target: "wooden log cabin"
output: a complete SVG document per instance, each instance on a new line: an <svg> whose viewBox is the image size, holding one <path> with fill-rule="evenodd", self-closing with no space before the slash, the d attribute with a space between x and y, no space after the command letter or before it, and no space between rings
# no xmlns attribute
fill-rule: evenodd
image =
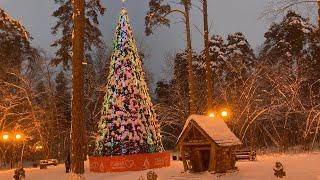
<svg viewBox="0 0 320 180"><path fill-rule="evenodd" d="M177 142L176 146L180 151L185 171L197 172L210 171L210 172L223 173L229 170L235 169L236 157L236 150L238 146L242 144L240 140L234 135L223 120L216 118L200 115L191 115L187 120L183 130L180 135Z"/></svg>

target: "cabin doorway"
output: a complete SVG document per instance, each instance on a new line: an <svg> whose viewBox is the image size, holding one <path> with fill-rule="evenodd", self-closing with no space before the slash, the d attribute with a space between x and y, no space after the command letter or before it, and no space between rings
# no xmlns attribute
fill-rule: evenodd
<svg viewBox="0 0 320 180"><path fill-rule="evenodd" d="M201 163L199 163L200 161L200 155L199 151L195 150L192 150L190 156L190 158L191 168L193 172L201 172L202 170Z"/></svg>
<svg viewBox="0 0 320 180"><path fill-rule="evenodd" d="M209 169L211 156L210 158L210 150L208 149L202 150L204 149L193 149L190 154L190 162L192 167L192 171L195 172L201 172L208 171Z"/></svg>
<svg viewBox="0 0 320 180"><path fill-rule="evenodd" d="M207 171L209 170L210 156L210 150L200 150L201 159L202 163L201 161L202 165L202 169L203 171Z"/></svg>

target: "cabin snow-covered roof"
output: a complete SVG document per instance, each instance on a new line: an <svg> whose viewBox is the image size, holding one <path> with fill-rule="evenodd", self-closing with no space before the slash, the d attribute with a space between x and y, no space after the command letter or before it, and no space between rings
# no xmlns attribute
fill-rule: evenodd
<svg viewBox="0 0 320 180"><path fill-rule="evenodd" d="M241 142L236 136L228 127L226 123L222 120L218 118L214 118L202 115L191 115L187 120L181 133L178 139L179 142L182 135L186 130L189 124L192 122L196 123L213 141L220 146L232 146L239 145L243 144Z"/></svg>

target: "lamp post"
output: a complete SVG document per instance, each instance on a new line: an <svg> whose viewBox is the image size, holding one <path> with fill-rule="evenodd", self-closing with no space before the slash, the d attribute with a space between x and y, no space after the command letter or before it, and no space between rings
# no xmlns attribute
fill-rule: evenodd
<svg viewBox="0 0 320 180"><path fill-rule="evenodd" d="M23 157L24 153L25 141L24 142L25 138L24 135L21 133L17 133L16 132L15 137L16 142L20 143L22 141L23 144L22 145L21 154L20 159L20 163L22 167L23 165Z"/></svg>
<svg viewBox="0 0 320 180"><path fill-rule="evenodd" d="M2 158L5 162L6 160L6 156L8 148L7 143L8 142L10 137L8 133L3 133L1 136L1 140L3 141L4 145L3 157ZM10 157L10 162L11 160L11 155Z"/></svg>
<svg viewBox="0 0 320 180"><path fill-rule="evenodd" d="M33 156L34 166L35 168L37 166L37 164L35 156L37 157L37 161L38 160L40 156L41 159L41 152L42 154L43 146L38 144L34 147L34 152Z"/></svg>
<svg viewBox="0 0 320 180"><path fill-rule="evenodd" d="M11 145L9 149L8 147L6 151L5 150L5 155L8 148L10 151L10 166L11 170L13 168L13 164L12 160L13 152L11 152L15 149L11 147L16 147L14 146L15 142L19 142L18 143L22 141L23 142L23 146L22 146L20 162L22 166L22 164L23 156L25 143L24 142L25 137L24 136L23 134L18 132L19 133L15 132L17 133L2 133L2 137L1 135L2 141L5 143L9 143L9 141Z"/></svg>

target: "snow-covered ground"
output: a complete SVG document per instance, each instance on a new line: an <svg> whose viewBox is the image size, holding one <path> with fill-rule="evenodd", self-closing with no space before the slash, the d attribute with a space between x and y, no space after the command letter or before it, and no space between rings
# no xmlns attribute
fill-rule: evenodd
<svg viewBox="0 0 320 180"><path fill-rule="evenodd" d="M230 180L254 180L275 179L273 175L273 171L272 169L276 161L280 161L284 166L287 175L286 179L299 180L320 180L320 153L299 154L270 155L258 156L258 160L254 162L243 161L237 163L240 172L219 176L208 173L194 174L182 173L183 168L182 166L182 162L176 161L172 161L172 165L168 168L158 169L153 170L159 175L160 180L185 180L183 179L202 180L223 179ZM67 180L69 176L64 171L64 165L60 165L56 167L51 166L44 170L40 170L39 168L30 168L26 169L26 180ZM104 174L90 173L87 168L86 179L89 180L137 180L141 175L146 176L147 171L137 172L115 173L108 173ZM13 175L13 170L9 170L5 171L0 171L0 180L11 180ZM85 165L88 169L88 164Z"/></svg>

